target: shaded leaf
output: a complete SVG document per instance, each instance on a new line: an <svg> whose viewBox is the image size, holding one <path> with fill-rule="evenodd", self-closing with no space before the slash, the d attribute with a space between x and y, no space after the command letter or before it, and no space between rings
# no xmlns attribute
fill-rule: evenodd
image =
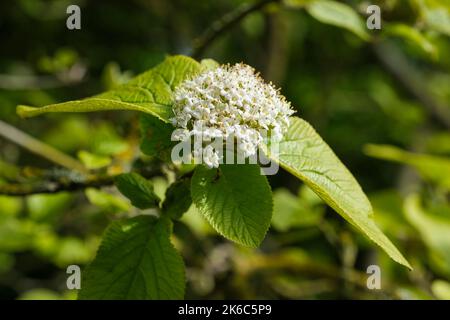
<svg viewBox="0 0 450 320"><path fill-rule="evenodd" d="M83 274L82 281L82 287L78 299L182 299L184 295L185 280L183 260L170 242L170 221L166 219L160 219L150 216L139 216L134 218L113 222L106 231L96 257Z"/></svg>
<svg viewBox="0 0 450 320"><path fill-rule="evenodd" d="M190 179L184 178L178 180L169 186L166 192L164 201L162 205L162 212L171 218L175 219L179 219L184 213L188 211L192 203L192 200L190 192Z"/></svg>
<svg viewBox="0 0 450 320"><path fill-rule="evenodd" d="M114 181L116 186L122 194L131 200L132 205L140 209L146 209L156 207L159 205L160 200L154 192L153 184L148 180L136 173L129 173L127 174L122 174L115 177Z"/></svg>
<svg viewBox="0 0 450 320"><path fill-rule="evenodd" d="M146 115L142 115L140 119L141 139L141 143L140 147L142 152L147 155L157 157L163 160L170 159L170 153L172 148L175 144L175 142L171 141L171 135L175 128L171 124L165 123L160 121L154 117Z"/></svg>

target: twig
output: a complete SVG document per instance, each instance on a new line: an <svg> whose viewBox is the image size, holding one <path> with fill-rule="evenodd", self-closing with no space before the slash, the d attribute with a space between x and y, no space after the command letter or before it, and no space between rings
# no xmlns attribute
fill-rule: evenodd
<svg viewBox="0 0 450 320"><path fill-rule="evenodd" d="M22 183L0 184L0 195L17 196L23 196L35 194L40 194L44 193L48 194L66 191L76 191L88 188L98 188L113 185L116 175L99 174L99 175L90 174L89 176L82 175L69 171L60 171L53 172L43 172L40 178L35 176L33 181L28 183ZM141 168L137 172L146 178L151 178L162 174L159 168Z"/></svg>
<svg viewBox="0 0 450 320"><path fill-rule="evenodd" d="M261 0L257 2L252 4L246 3L240 6L235 10L225 15L221 18L213 23L200 37L194 40L192 56L197 59L201 57L206 48L221 35L236 24L241 20L251 13L260 10L268 4L278 2L281 0Z"/></svg>
<svg viewBox="0 0 450 320"><path fill-rule="evenodd" d="M399 49L392 44L386 43L374 43L373 46L374 51L377 57L385 68L404 88L409 94L420 102L426 109L434 121L450 129L450 114L447 112L448 106L442 104L435 100L426 88L425 82L413 67L408 62Z"/></svg>
<svg viewBox="0 0 450 320"><path fill-rule="evenodd" d="M91 187L97 188L104 186L112 185L115 177L109 176L100 176L91 178L81 181L66 179L61 179L57 181L43 181L26 184L8 184L0 185L0 195L17 196L23 196L35 194L40 194L44 193L48 194L66 191L76 191Z"/></svg>
<svg viewBox="0 0 450 320"><path fill-rule="evenodd" d="M26 149L63 167L83 173L87 173L87 170L82 163L60 151L36 139L14 127L5 122L0 120L0 135L14 143Z"/></svg>

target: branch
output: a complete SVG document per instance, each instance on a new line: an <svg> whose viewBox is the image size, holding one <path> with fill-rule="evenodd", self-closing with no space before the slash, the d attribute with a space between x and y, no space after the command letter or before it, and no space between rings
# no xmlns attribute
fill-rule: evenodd
<svg viewBox="0 0 450 320"><path fill-rule="evenodd" d="M82 173L87 173L87 170L83 164L77 160L62 152L38 140L14 127L5 122L0 120L0 135L14 143L26 149L63 167Z"/></svg>
<svg viewBox="0 0 450 320"><path fill-rule="evenodd" d="M47 194L56 193L64 191L76 191L91 187L98 188L104 186L112 185L114 180L114 176L99 176L97 177L93 177L80 181L63 178L59 180L53 180L43 181L25 184L21 184L17 183L0 185L0 194L11 196L22 196L45 193Z"/></svg>
<svg viewBox="0 0 450 320"><path fill-rule="evenodd" d="M213 23L201 36L194 40L192 57L197 59L201 57L209 45L225 32L230 29L248 15L252 13L261 9L267 5L271 3L279 2L281 0L261 0L257 2L252 4L246 3L240 6L235 10L225 15L221 18Z"/></svg>
<svg viewBox="0 0 450 320"><path fill-rule="evenodd" d="M97 175L92 174L88 176L77 174L73 172L65 170L58 170L54 171L48 171L40 172L40 176L34 176L33 181L26 183L20 183L0 184L0 195L17 196L23 196L35 194L40 194L44 193L48 194L66 191L74 191L83 190L87 188L98 188L113 185L116 175L101 174ZM161 175L161 170L158 168L142 168L136 172L146 178L150 178Z"/></svg>

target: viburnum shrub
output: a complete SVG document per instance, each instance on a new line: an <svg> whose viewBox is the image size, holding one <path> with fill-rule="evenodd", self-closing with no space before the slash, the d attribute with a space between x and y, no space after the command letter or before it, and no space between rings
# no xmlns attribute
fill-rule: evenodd
<svg viewBox="0 0 450 320"><path fill-rule="evenodd" d="M294 116L290 104L273 85L264 82L251 67L243 64L220 66L212 60L196 61L186 56L173 56L165 59L162 63L115 89L86 99L50 105L40 108L19 106L17 111L23 118L50 112L87 112L107 110L130 110L142 112L141 121L142 136L141 149L143 153L161 159L165 170L171 170L175 179L166 192L165 199L161 201L155 193L151 181L135 172L121 174L115 177L115 183L120 192L137 208L142 210L154 208L158 214L144 214L112 222L105 232L96 257L83 273L82 288L79 293L80 299L178 299L184 297L185 275L182 258L171 243L172 221L180 218L193 203L219 234L239 244L251 247L259 246L270 226L273 208L272 193L266 176L262 174L258 161L249 161L258 151L301 180L347 221L383 249L393 260L410 268L407 261L373 221L371 204L354 178L329 147L306 121ZM191 137L201 142L193 145L188 156L189 164L172 161L170 155L177 141L191 146ZM223 161L230 141L236 155L241 155L241 162ZM222 144L213 143L218 139Z"/></svg>

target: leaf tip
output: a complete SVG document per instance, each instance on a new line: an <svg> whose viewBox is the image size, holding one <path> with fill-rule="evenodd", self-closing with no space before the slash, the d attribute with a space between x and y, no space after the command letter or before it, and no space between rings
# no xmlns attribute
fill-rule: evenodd
<svg viewBox="0 0 450 320"><path fill-rule="evenodd" d="M413 271L414 268L411 265L401 253L397 259L397 257L395 258L391 256L392 259L398 263L404 266L410 270L408 271Z"/></svg>

